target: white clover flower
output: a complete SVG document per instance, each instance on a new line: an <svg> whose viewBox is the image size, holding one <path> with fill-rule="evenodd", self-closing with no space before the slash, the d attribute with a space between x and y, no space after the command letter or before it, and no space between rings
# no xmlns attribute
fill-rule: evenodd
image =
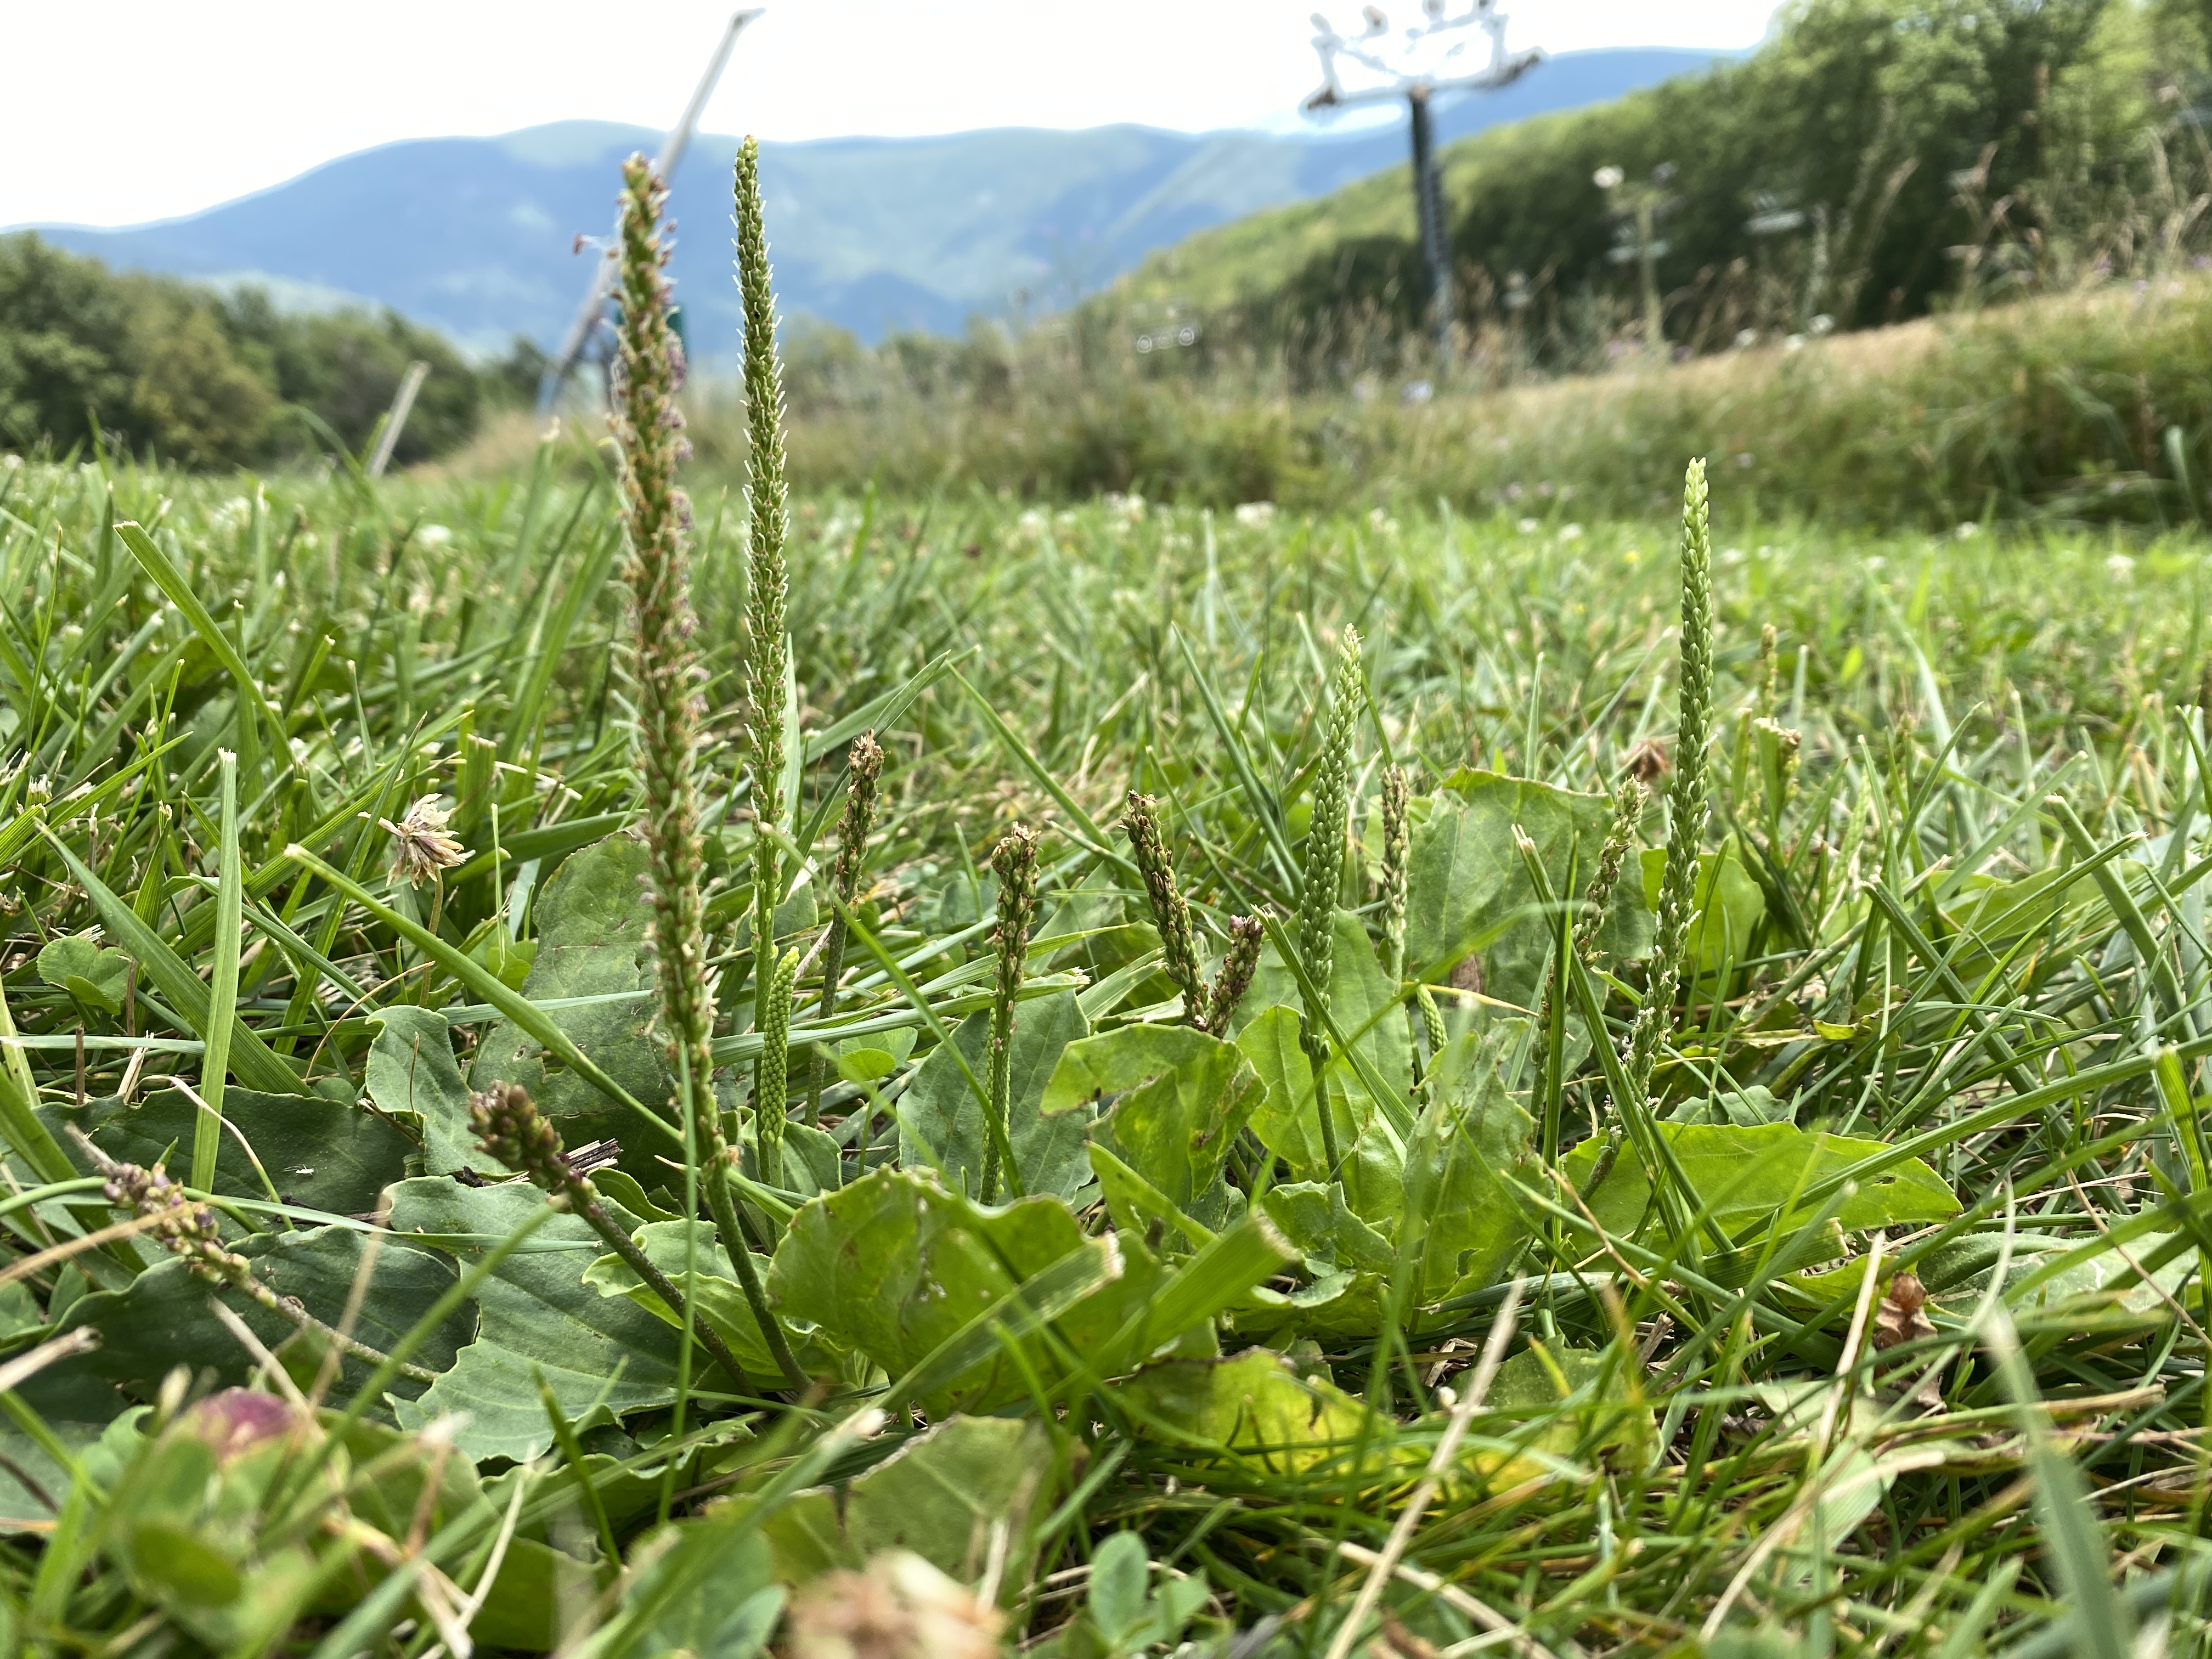
<svg viewBox="0 0 2212 1659"><path fill-rule="evenodd" d="M416 538L418 544L426 550L437 550L450 545L453 534L448 526L434 523L422 526L416 532Z"/></svg>
<svg viewBox="0 0 2212 1659"><path fill-rule="evenodd" d="M1563 526L1559 533L1560 540L1570 542L1577 541L1583 538L1584 532L1583 526L1578 523L1571 522Z"/></svg>
<svg viewBox="0 0 2212 1659"><path fill-rule="evenodd" d="M1273 501L1261 501L1239 504L1234 509L1234 518L1238 524L1253 528L1263 528L1271 524L1277 510Z"/></svg>
<svg viewBox="0 0 2212 1659"><path fill-rule="evenodd" d="M1539 520L1532 518L1523 518L1519 520L1516 527L1521 534L1528 535L1536 533L1541 527Z"/></svg>
<svg viewBox="0 0 2212 1659"><path fill-rule="evenodd" d="M2104 563L2108 577L2115 582L2127 581L2130 577L2135 565L2135 559L2123 553L2114 552L2106 557Z"/></svg>

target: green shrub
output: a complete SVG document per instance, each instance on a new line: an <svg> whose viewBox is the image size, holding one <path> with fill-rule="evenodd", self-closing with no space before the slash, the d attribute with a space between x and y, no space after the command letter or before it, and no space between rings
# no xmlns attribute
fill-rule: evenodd
<svg viewBox="0 0 2212 1659"><path fill-rule="evenodd" d="M401 466L449 453L473 437L487 406L529 402L544 362L535 345L520 338L505 359L473 366L441 336L388 310L284 313L261 289L242 289L225 295L170 277L110 271L100 261L61 252L27 232L0 238L0 442L26 449L43 442L64 449L93 435L199 469L286 460L326 450L331 434L357 454L368 447L411 362L431 365L393 457Z"/></svg>

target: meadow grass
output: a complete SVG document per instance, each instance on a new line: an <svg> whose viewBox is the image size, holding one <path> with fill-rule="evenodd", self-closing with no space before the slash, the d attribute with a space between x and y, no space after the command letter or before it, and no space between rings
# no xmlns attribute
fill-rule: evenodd
<svg viewBox="0 0 2212 1659"><path fill-rule="evenodd" d="M6 1140L0 1595L11 1651L692 1652L2129 1652L2203 1642L2206 1015L2203 544L2191 538L1859 536L1749 520L1716 470L1705 856L1662 882L1680 717L1679 526L1655 518L1246 514L1102 500L1052 511L978 492L798 498L785 554L793 675L769 926L791 947L787 1121L769 1135L753 1115L757 843L743 684L750 559L742 499L694 478L701 886L732 1223L705 1224L698 1131L653 1026L630 641L617 482L553 449L489 482L215 479L94 465L0 471ZM556 1207L470 1133L469 1089L525 1092L601 1207L665 1289L586 1225L580 1186ZM1240 939L1232 915L1266 925L1251 989L1199 1031L1182 996ZM1578 914L1626 778L1651 783L1634 855L1601 917ZM849 748L873 732L874 832L832 872ZM1673 1002L1646 1015L1652 910L1688 893ZM809 1386L785 1389L731 1254L754 1256ZM1035 830L1034 896L1012 905L990 849ZM1315 799L1342 788L1345 856L1309 846ZM1164 854L1195 961L1163 959ZM1116 827L1133 788L1152 798L1149 866ZM1649 1090L1621 1073L1633 1028L1650 1033ZM678 1334L696 1316L744 1375ZM983 1206L986 1169L1025 1195Z"/></svg>

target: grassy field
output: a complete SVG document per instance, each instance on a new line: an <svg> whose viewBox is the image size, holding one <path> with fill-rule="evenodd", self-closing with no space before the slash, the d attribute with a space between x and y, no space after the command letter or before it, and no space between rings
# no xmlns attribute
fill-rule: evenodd
<svg viewBox="0 0 2212 1659"><path fill-rule="evenodd" d="M1538 379L1528 371L1527 341L1493 331L1429 398L1432 366L1385 332L1336 390L1304 386L1285 358L1255 353L1133 355L1138 319L1098 313L963 343L890 342L873 353L816 362L802 344L792 368L791 477L802 489L924 497L982 490L1051 503L1115 490L1221 511L1258 501L1313 513L1359 509L1547 514L1556 498L1570 517L1663 515L1689 453L1711 456L1732 514L1899 531L2003 521L2060 530L2107 524L2150 532L2201 524L2212 507L2212 285L2195 274L2142 286L2111 283L2067 295L1823 338L1769 337L1759 346L1671 365L1628 353L1608 372ZM690 395L691 434L709 475L743 477L744 405L728 383L703 382ZM476 448L446 463L449 477L486 478L528 465L539 430L520 413L489 425Z"/></svg>
<svg viewBox="0 0 2212 1659"><path fill-rule="evenodd" d="M491 483L247 480L18 465L0 471L6 1052L0 1612L9 1652L701 1654L1265 1653L2179 1653L2203 1642L2207 1028L2201 541L1849 536L1756 526L1719 478L1711 548L1710 804L1695 888L1662 872L1683 753L1681 529L1665 517L1209 514L1118 499L1051 511L983 496L804 498L793 509L778 943L795 946L782 1109L767 1123L753 970L755 799L738 695L749 592L741 500L695 479L712 1057L766 1322L699 1201L703 1165L655 1019L631 724L639 702L614 488L547 453ZM597 1191L550 1205L474 1138L469 1091L528 1089ZM885 756L863 862L836 866L853 739L872 729ZM1237 915L1268 919L1250 990L1197 1030ZM1583 902L1616 827L1634 838L1600 927ZM607 1238L611 1230L697 1310L699 1340ZM817 942L845 917L834 1007ZM1136 842L1121 824L1133 787L1158 804ZM1164 849L1193 933L1158 902Z"/></svg>

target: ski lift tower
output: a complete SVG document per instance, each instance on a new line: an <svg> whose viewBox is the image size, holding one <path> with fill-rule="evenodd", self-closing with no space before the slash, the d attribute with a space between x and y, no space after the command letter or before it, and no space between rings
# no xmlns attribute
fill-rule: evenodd
<svg viewBox="0 0 2212 1659"><path fill-rule="evenodd" d="M1322 63L1322 84L1300 106L1304 113L1317 118L1333 111L1403 99L1410 110L1413 173L1420 246L1429 280L1429 307L1441 368L1449 362L1452 307L1449 233L1434 145L1431 104L1441 94L1498 91L1516 81L1543 57L1537 48L1509 53L1504 41L1508 16L1496 9L1496 0L1470 0L1464 14L1447 15L1448 0L1421 0L1421 21L1395 31L1379 5L1364 7L1364 30L1355 36L1340 35L1323 14L1314 14L1314 46Z"/></svg>
<svg viewBox="0 0 2212 1659"><path fill-rule="evenodd" d="M550 412L584 356L605 305L612 274L611 262L603 258L595 260L587 290L556 356L549 363L540 383L536 411L541 418ZM664 185L670 183L694 134L704 108L726 65L740 33L766 9L757 7L738 10L731 16L702 76L676 125L667 131L655 161L655 170Z"/></svg>

